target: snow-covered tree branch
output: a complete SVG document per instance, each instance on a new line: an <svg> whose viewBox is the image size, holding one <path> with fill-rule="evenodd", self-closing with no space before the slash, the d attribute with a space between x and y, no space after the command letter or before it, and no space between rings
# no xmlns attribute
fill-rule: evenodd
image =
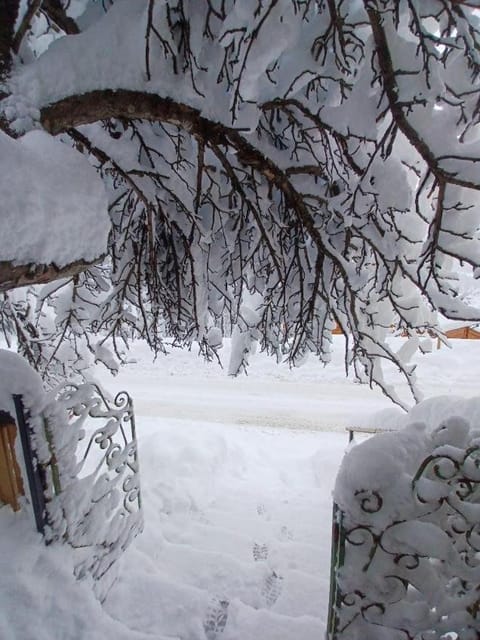
<svg viewBox="0 0 480 640"><path fill-rule="evenodd" d="M236 369L243 367L251 340L297 364L311 351L328 363L331 330L337 322L349 337L345 362L399 401L382 376L383 359L395 360L415 393L414 373L390 351L384 337L391 324L410 330L437 330L435 310L454 318L478 319L480 312L463 304L454 272L458 263L479 267L479 179L480 147L478 143L480 26L476 2L403 0L273 0L269 2L234 0L150 0L103 2L50 0L24 5L7 37L0 33L0 62L4 77L4 145L51 145L45 165L67 146L74 147L79 166L88 160L98 173L91 177L90 204L75 196L75 180L56 181L53 220L81 220L88 207L88 227L98 244L87 239L86 226L62 237L70 260L53 240L49 252L0 255L4 268L36 263L41 272L67 278L38 291L5 293L3 330L20 332L42 371L52 370L62 343L74 344L72 359L82 363L80 343L97 358L114 362L103 355L111 341L121 360L121 344L134 336L143 336L155 350L162 348L161 335L174 335L183 344L197 340L209 357L219 345L218 332L235 328L243 346ZM101 179L107 196L110 230L107 247L102 209L108 210L97 189ZM70 276L68 269L94 260L98 263ZM26 318L37 334L32 341L24 330ZM31 209L31 229L43 211ZM5 277L9 287L26 282ZM22 242L17 231L9 245ZM33 170L28 181L41 180ZM53 308L56 321L44 311ZM17 191L28 187L18 180Z"/></svg>

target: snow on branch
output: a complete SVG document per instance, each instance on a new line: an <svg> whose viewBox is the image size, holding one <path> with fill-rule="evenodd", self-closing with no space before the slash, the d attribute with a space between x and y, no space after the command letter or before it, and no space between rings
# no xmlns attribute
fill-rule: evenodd
<svg viewBox="0 0 480 640"><path fill-rule="evenodd" d="M7 260L12 264L12 284L22 284L28 280L28 273L54 273L53 266L57 266L58 270L75 262L86 265L105 254L109 227L107 212L107 198L104 186L90 165L80 155L42 131L33 131L16 141L0 131L0 185L2 196L0 203L1 270L5 272ZM53 265L46 267L21 269L22 265Z"/></svg>
<svg viewBox="0 0 480 640"><path fill-rule="evenodd" d="M2 109L16 135L40 127L85 155L96 169L108 192L111 229L106 262L66 282L71 314L62 316L60 337L68 334L65 317L76 318L74 336L84 335L90 353L111 341L120 360L123 345L133 336L144 337L155 351L162 348L161 335L171 334L183 345L196 340L209 358L219 347L217 332L246 331L268 351L297 365L311 351L328 363L331 330L337 322L347 335L346 369L353 365L359 377L377 384L398 402L402 402L383 379L382 361L394 360L417 398L413 371L395 356L385 339L390 326L437 332L436 309L453 318L479 319L480 313L463 302L454 271L460 263L476 269L480 263L478 180L479 19L471 3L436 0L342 2L338 0L280 0L269 2L166 0L115 1L114 5L70 13L54 1L42 3L21 46L31 53L15 60ZM57 288L39 305L56 305ZM41 36L52 42L41 55L37 42ZM248 323L241 314L255 300ZM42 321L29 311L34 327Z"/></svg>

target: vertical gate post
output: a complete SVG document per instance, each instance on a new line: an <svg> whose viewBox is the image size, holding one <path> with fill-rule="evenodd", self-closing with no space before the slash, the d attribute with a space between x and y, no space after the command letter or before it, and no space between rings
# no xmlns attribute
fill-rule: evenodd
<svg viewBox="0 0 480 640"><path fill-rule="evenodd" d="M345 533L343 525L343 513L335 502L333 503L332 522L331 559L330 568L330 589L326 640L338 640L338 609L340 605L341 595L337 580L337 572L343 566L345 559Z"/></svg>
<svg viewBox="0 0 480 640"><path fill-rule="evenodd" d="M18 425L23 449L25 466L37 530L43 534L45 527L46 510L44 490L45 490L45 482L42 470L35 451L32 445L32 430L25 415L23 401L21 395L13 395L13 399L16 412Z"/></svg>

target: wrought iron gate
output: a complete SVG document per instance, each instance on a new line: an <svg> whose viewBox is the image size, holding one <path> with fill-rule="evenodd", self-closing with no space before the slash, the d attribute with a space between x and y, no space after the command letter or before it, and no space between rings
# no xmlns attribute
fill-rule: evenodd
<svg viewBox="0 0 480 640"><path fill-rule="evenodd" d="M445 425L441 425L426 441L431 444L430 452L414 464L412 471L401 478L392 474L392 482L404 483L405 491L390 494L401 496L396 505L390 503L388 486L385 491L359 487L334 508L332 550L332 578L327 636L328 640L430 640L442 639L477 640L480 636L480 434L471 430L462 438L444 439L440 446L438 434L445 430ZM348 473L348 454L343 472ZM390 438L393 447L396 438Z"/></svg>
<svg viewBox="0 0 480 640"><path fill-rule="evenodd" d="M120 393L111 401L96 384L73 385L68 383L55 391L41 411L31 411L25 415L17 397L16 402L19 425L23 423L28 442L32 445L33 464L41 483L34 482L33 491L41 497L36 509L37 526L45 535L47 542L63 540L75 549L75 575L79 578L92 576L97 596L103 599L114 577L114 572L109 571L132 540L143 528L141 505L137 443L132 399L125 391Z"/></svg>

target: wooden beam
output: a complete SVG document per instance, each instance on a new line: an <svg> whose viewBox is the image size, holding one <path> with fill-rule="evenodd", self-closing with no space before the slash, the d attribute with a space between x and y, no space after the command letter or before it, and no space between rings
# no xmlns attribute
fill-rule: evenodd
<svg viewBox="0 0 480 640"><path fill-rule="evenodd" d="M20 507L18 500L20 496L24 495L24 488L20 468L17 461L15 451L16 426L12 417L6 411L0 411L0 501L11 506L14 511L18 511Z"/></svg>

